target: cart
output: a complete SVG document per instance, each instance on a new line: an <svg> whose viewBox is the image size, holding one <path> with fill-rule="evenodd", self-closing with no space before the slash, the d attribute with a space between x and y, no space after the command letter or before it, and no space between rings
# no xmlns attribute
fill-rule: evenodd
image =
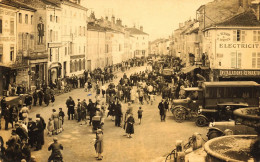
<svg viewBox="0 0 260 162"><path fill-rule="evenodd" d="M95 133L96 133L97 129L102 129L101 118L101 116L94 116L92 119L92 124L93 128L92 126L92 132Z"/></svg>

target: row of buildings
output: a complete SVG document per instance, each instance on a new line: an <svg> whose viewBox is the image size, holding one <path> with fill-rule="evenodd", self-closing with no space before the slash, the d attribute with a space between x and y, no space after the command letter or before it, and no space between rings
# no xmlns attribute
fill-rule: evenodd
<svg viewBox="0 0 260 162"><path fill-rule="evenodd" d="M260 15L260 0L231 0L227 1L223 0L214 0L214 1L201 6L196 10L196 19L187 21L179 24L179 29L174 30L171 45L172 43L171 51L173 55L178 56L182 59L186 67L184 72L189 72L193 70L197 67L196 64L204 67L209 73L209 78L211 81L242 80L252 80L260 82L260 23L259 19Z"/></svg>
<svg viewBox="0 0 260 162"><path fill-rule="evenodd" d="M143 27L137 28L129 28L122 25L122 20L116 19L113 15L110 20L107 18L96 19L93 12L88 18L87 8L82 6L79 0L0 0L0 96L7 89L9 84L23 85L28 88L37 86L45 82L48 84L59 78L63 78L67 76L78 75L82 74L86 70L91 70L117 64L135 57L142 57L148 55L148 43L149 35L143 31Z"/></svg>

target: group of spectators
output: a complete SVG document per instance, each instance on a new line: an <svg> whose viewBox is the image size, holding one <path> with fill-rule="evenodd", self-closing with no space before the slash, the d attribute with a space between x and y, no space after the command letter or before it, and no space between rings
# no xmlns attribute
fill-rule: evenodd
<svg viewBox="0 0 260 162"><path fill-rule="evenodd" d="M4 142L1 136L1 140L2 147L1 150L1 155L2 160L7 161L22 161L33 162L35 161L35 157L31 156L31 150L35 147L35 151L40 150L44 144L44 129L46 128L46 124L44 120L40 115L41 114L36 114L36 120L34 121L33 122L32 118L28 118L28 123L24 120L19 120L15 123L14 127L11 132L11 136L6 142L6 147L3 146Z"/></svg>

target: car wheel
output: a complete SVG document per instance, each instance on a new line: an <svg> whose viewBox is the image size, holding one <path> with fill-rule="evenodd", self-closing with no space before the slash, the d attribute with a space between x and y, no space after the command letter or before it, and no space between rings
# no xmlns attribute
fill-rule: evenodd
<svg viewBox="0 0 260 162"><path fill-rule="evenodd" d="M185 108L181 107L177 108L173 111L174 118L176 122L180 123L184 121L186 116L186 112Z"/></svg>
<svg viewBox="0 0 260 162"><path fill-rule="evenodd" d="M215 131L210 131L208 135L208 139L210 140L214 138L222 136L223 135L219 132L214 130Z"/></svg>
<svg viewBox="0 0 260 162"><path fill-rule="evenodd" d="M207 126L208 122L204 117L198 117L195 122L198 127L202 127Z"/></svg>

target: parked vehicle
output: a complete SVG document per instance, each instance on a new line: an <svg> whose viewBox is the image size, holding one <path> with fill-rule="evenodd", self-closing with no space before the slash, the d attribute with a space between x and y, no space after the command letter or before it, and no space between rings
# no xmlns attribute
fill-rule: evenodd
<svg viewBox="0 0 260 162"><path fill-rule="evenodd" d="M162 75L165 80L169 83L173 82L172 81L173 73L173 69L170 69L166 68L162 70Z"/></svg>
<svg viewBox="0 0 260 162"><path fill-rule="evenodd" d="M180 122L187 119L196 118L195 122L197 126L208 126L209 122L218 121L223 121L233 119L232 113L235 109L243 107L258 107L259 103L260 90L260 86L258 83L251 81L225 81L223 82L202 82L199 87L189 88L185 88L186 98L173 100L173 102L171 110L176 121Z"/></svg>
<svg viewBox="0 0 260 162"><path fill-rule="evenodd" d="M173 100L173 105L172 103L171 111L173 114L174 118L176 122L181 122L187 119L190 119L198 116L198 114L199 106L202 105L202 100L203 102L202 95L202 89L198 87L192 87L190 88L184 88L185 93L186 97L185 99L177 99Z"/></svg>
<svg viewBox="0 0 260 162"><path fill-rule="evenodd" d="M217 122L213 122L209 124L209 126L207 136L209 140L214 138L226 135L225 132L226 131L232 131L232 134L237 135L257 135L257 133L253 127L250 127L237 122L233 120L231 121Z"/></svg>

